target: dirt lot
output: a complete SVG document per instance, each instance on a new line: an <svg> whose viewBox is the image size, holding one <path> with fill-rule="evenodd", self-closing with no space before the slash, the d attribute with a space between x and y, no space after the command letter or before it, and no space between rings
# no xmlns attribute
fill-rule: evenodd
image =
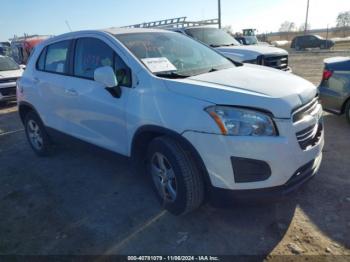
<svg viewBox="0 0 350 262"><path fill-rule="evenodd" d="M95 148L61 145L56 148L56 153L49 158L37 158L27 144L21 124L14 106L0 108L0 254L199 254L223 255L227 254L280 255L302 254L307 255L350 255L350 180L349 176L350 164L350 127L344 118L325 114L326 144L324 152L324 159L319 175L287 199L279 202L252 205L238 204L225 208L216 208L206 205L196 212L183 217L175 217L162 211L143 175L133 173L130 164L127 160ZM323 58L335 55L329 53L291 54L291 62L294 72L301 75L317 84L320 78ZM346 260L345 256L338 256L338 260ZM326 257L312 257L319 259Z"/></svg>

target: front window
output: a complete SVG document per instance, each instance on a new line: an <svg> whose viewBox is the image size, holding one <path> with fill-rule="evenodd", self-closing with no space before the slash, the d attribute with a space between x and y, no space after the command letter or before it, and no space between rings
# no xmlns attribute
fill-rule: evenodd
<svg viewBox="0 0 350 262"><path fill-rule="evenodd" d="M241 44L226 32L222 30L215 28L190 28L185 30L186 34L187 34L195 39L204 43L212 47L231 46L238 46Z"/></svg>
<svg viewBox="0 0 350 262"><path fill-rule="evenodd" d="M234 67L234 64L230 61L204 45L190 38L180 34L169 32L153 32L151 33L136 33L116 35L116 38L120 41L142 62L156 75L168 76L182 77L186 77L205 73L224 69ZM158 67L157 71L152 71L146 61L152 62L157 61L163 62L163 69ZM164 61L169 62L164 64Z"/></svg>
<svg viewBox="0 0 350 262"><path fill-rule="evenodd" d="M4 71L17 70L21 68L19 66L12 58L8 57L0 57L0 71Z"/></svg>
<svg viewBox="0 0 350 262"><path fill-rule="evenodd" d="M112 48L102 41L96 38L81 38L77 40L74 63L74 75L80 77L90 79L94 79L94 72L98 67L108 66L112 67L115 71L116 77L120 85L125 86L131 86L131 74L130 70L121 58L114 52Z"/></svg>
<svg viewBox="0 0 350 262"><path fill-rule="evenodd" d="M68 41L63 41L52 44L47 47L47 52L46 54L44 67L45 71L61 74L67 73L68 69L67 67L68 63L68 52L70 41L66 40Z"/></svg>
<svg viewBox="0 0 350 262"><path fill-rule="evenodd" d="M256 37L254 36L245 36L245 40L247 45L254 45L258 44L258 41Z"/></svg>

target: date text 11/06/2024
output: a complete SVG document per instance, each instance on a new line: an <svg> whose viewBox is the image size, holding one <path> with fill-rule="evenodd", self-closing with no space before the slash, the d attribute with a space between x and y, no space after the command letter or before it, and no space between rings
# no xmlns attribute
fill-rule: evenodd
<svg viewBox="0 0 350 262"><path fill-rule="evenodd" d="M127 257L128 261L220 261L219 257L213 256L129 256Z"/></svg>

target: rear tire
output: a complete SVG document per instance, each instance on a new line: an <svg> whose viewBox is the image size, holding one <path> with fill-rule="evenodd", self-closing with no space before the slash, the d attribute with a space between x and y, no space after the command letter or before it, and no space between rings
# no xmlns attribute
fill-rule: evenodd
<svg viewBox="0 0 350 262"><path fill-rule="evenodd" d="M25 132L29 143L34 152L39 156L43 157L44 156L48 156L50 151L51 145L48 135L44 126L41 120L37 114L33 111L30 112L26 114L24 124L25 128Z"/></svg>
<svg viewBox="0 0 350 262"><path fill-rule="evenodd" d="M204 199L204 182L201 174L190 152L186 151L179 142L169 137L160 137L153 140L149 146L147 156L147 172L151 179L157 196L163 207L171 213L175 215L182 215L190 212L200 207Z"/></svg>
<svg viewBox="0 0 350 262"><path fill-rule="evenodd" d="M349 124L350 124L350 99L346 104L345 108L345 112L346 118Z"/></svg>

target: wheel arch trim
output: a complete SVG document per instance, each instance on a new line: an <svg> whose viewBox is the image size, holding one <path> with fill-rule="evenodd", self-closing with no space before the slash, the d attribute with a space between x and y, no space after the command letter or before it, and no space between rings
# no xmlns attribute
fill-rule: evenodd
<svg viewBox="0 0 350 262"><path fill-rule="evenodd" d="M28 102L24 101L20 101L18 104L18 111L20 118L23 124L25 119L23 113L26 111L24 110L30 108L30 111L34 111L37 114L41 121L42 121L42 120L38 112L33 105Z"/></svg>
<svg viewBox="0 0 350 262"><path fill-rule="evenodd" d="M134 135L132 139L131 148L131 159L138 161L138 143L139 143L138 139L142 139L143 135L148 133L149 134L154 133L155 137L151 139L151 140L157 137L164 136L168 136L172 138L177 140L183 146L185 150L190 152L194 159L203 176L206 188L206 189L210 189L212 186L208 171L207 170L203 160L196 148L183 136L175 131L162 127L154 125L146 125L138 128Z"/></svg>

